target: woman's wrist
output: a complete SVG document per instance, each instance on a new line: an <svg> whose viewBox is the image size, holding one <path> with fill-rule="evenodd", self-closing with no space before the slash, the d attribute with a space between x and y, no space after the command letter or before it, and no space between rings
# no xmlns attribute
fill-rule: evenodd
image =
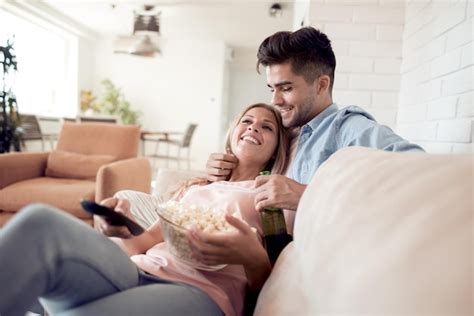
<svg viewBox="0 0 474 316"><path fill-rule="evenodd" d="M259 291L265 282L269 275L272 269L271 264L265 249L261 246L255 253L255 255L248 256L249 259L244 265L245 272L247 276L249 288L254 291Z"/></svg>

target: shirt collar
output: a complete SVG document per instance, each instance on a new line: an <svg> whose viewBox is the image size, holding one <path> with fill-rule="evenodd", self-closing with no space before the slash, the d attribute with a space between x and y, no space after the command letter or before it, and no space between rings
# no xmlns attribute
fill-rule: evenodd
<svg viewBox="0 0 474 316"><path fill-rule="evenodd" d="M316 129L321 122L327 117L332 114L337 112L338 111L338 107L336 103L333 103L316 116L310 121L302 127L302 133L307 132L307 131Z"/></svg>

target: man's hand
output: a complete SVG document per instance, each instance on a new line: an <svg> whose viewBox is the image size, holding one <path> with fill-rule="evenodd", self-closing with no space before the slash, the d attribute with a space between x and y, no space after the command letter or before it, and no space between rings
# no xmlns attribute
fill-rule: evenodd
<svg viewBox="0 0 474 316"><path fill-rule="evenodd" d="M272 175L268 176L258 176L255 180L256 191L255 204L257 211L261 211L268 207L274 207L296 211L298 204L305 189L306 185L301 184L289 178L282 175Z"/></svg>
<svg viewBox="0 0 474 316"><path fill-rule="evenodd" d="M237 165L238 160L234 155L227 153L212 153L209 157L206 166L206 179L212 182L219 181L228 180L233 168Z"/></svg>
<svg viewBox="0 0 474 316"><path fill-rule="evenodd" d="M103 234L110 237L117 237L127 239L134 237L126 226L116 226L112 225L104 218L95 214L94 216L98 225L98 230ZM121 213L126 216L133 220L134 220L130 210L130 204L128 200L125 199L110 198L103 200L100 204L110 208L113 208L116 212Z"/></svg>

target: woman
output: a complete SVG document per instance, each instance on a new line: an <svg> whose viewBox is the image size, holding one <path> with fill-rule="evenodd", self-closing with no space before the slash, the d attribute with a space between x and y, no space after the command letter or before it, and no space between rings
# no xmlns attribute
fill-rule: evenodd
<svg viewBox="0 0 474 316"><path fill-rule="evenodd" d="M258 292L271 271L270 263L258 235L253 232L251 226L262 232L258 214L255 210L252 191L253 179L262 171L271 168L273 172L283 173L286 166L288 140L282 127L280 113L272 107L264 104L255 104L244 110L229 133L227 139L227 147L238 159L237 167L233 169L230 181L199 186L188 186L180 200L186 203L202 204L225 209L229 212L239 210L244 221L226 214L227 222L236 228L236 233L214 234L192 231L188 235L195 258L207 265L228 264L223 270L209 272L194 269L173 259L164 246L159 223L155 223L142 235L134 238L125 227L112 226L100 219L99 229L104 235L118 237L114 239L124 251L120 251L109 239L92 230L80 221L50 207L39 205L28 206L0 231L0 282L2 289L0 300L0 315L22 315L38 296L50 314L74 314L75 308L100 302L106 314L151 314L175 315L192 313L206 315L237 315L242 313L246 286L253 292ZM111 198L102 203L133 218L128 201ZM119 291L122 299L119 304L111 298Z"/></svg>

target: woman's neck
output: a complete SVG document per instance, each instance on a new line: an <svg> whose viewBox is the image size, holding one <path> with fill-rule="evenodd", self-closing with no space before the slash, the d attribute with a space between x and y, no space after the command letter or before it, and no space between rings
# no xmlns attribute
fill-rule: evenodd
<svg viewBox="0 0 474 316"><path fill-rule="evenodd" d="M232 171L229 181L233 182L237 181L254 180L260 173L263 167L262 166L258 166L252 165L254 166L242 165L240 162Z"/></svg>

